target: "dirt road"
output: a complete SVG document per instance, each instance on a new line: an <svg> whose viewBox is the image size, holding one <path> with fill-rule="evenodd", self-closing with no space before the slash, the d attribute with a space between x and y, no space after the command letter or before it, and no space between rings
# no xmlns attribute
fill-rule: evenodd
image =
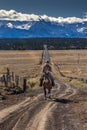
<svg viewBox="0 0 87 130"><path fill-rule="evenodd" d="M20 103L15 104L17 105L12 105L1 110L0 113L0 130L86 130L87 128L87 124L86 120L82 122L80 115L79 109L80 104L79 99L78 90L72 86L68 85L69 84L64 84L57 81L56 82L56 86L53 88L52 93L52 99L50 99L44 100L43 94L42 92L36 95L34 93L32 97L28 97ZM81 111L83 109L81 108L80 108Z"/></svg>

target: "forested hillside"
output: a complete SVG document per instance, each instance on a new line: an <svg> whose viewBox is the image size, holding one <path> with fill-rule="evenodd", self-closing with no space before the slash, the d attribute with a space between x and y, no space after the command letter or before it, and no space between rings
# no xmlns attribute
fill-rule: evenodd
<svg viewBox="0 0 87 130"><path fill-rule="evenodd" d="M87 49L87 38L36 38L20 39L16 39L12 38L10 39L6 38L4 39L0 39L0 50L42 50L43 48L43 44L47 44L49 49L57 50L60 49Z"/></svg>

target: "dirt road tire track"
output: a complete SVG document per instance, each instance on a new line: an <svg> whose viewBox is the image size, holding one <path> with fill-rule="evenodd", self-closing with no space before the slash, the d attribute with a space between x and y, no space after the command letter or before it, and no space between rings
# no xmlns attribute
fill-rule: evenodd
<svg viewBox="0 0 87 130"><path fill-rule="evenodd" d="M57 83L57 85L52 91L52 100L44 100L42 94L39 94L38 96L28 100L25 100L27 101L23 103L24 107L22 106L21 108L21 106L13 111L9 113L9 110L8 113L5 117L4 115L4 121L2 117L2 119L0 125L0 130L84 130L81 124L78 116L73 110L73 105L75 105L73 101L71 100L73 96L77 94L77 90L73 87L67 84ZM65 99L66 102L62 102L65 100L59 100L61 99ZM71 101L73 102L69 102L69 100ZM2 112L4 111L3 109Z"/></svg>

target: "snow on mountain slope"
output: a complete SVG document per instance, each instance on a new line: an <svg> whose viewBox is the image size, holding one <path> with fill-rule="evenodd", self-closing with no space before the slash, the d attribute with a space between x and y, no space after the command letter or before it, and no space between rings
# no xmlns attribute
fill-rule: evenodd
<svg viewBox="0 0 87 130"><path fill-rule="evenodd" d="M0 38L22 38L39 37L76 37L87 38L87 18L83 18L69 17L65 18L61 17L56 18L54 17L49 17L46 15L38 16L40 15L30 14L25 14L19 13L14 10L7 11L5 10L0 10Z"/></svg>

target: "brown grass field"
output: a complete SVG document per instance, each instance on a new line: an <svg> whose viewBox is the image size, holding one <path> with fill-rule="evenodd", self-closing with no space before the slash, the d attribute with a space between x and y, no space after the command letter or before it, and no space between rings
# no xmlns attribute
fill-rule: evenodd
<svg viewBox="0 0 87 130"><path fill-rule="evenodd" d="M43 89L43 87L39 87L39 79L41 75L43 66L39 64L42 55L42 51L0 51L0 75L6 73L6 68L8 67L12 73L12 71L16 74L14 75L18 75L21 77L27 77L28 81L27 91L23 93L19 94L8 94L8 92L5 93L3 88L0 84L0 94L1 94L6 97L6 100L0 100L0 130L12 130L10 129L19 130L34 130L32 129L41 130L66 130L64 129L71 130L87 130L87 83L82 82L77 79L72 79L70 82L69 76L73 77L82 78L80 77L87 79L87 50L50 50L49 52L50 54L52 70L53 70L53 74L55 77L55 85L52 90L52 98L53 100L50 99L44 100ZM61 73L67 76L63 77L60 72L63 72Z"/></svg>
<svg viewBox="0 0 87 130"><path fill-rule="evenodd" d="M7 67L17 75L22 76L26 76L30 77L34 76L37 72L37 70L39 71L38 69L40 68L38 64L41 57L41 51L0 51L0 74L2 74L6 72L6 69Z"/></svg>
<svg viewBox="0 0 87 130"><path fill-rule="evenodd" d="M39 68L38 64L41 57L41 52L43 51L0 51L0 74L4 73L7 70L4 70L8 67L14 72L19 75L24 76L24 75L26 76L30 75L31 77L31 71L35 69L35 70ZM58 66L60 67L61 73L62 71L65 75L72 76L82 77L86 78L87 76L87 50L56 50L54 51L50 51L51 61L54 63L58 64Z"/></svg>
<svg viewBox="0 0 87 130"><path fill-rule="evenodd" d="M40 67L39 62L41 58L42 51L0 51L0 75L1 75L6 72L6 68L8 67L12 73L12 70L15 74L16 75L20 75L18 76L25 77L34 78L38 76L40 76L41 70L41 65ZM87 80L87 50L51 50L50 52L49 50L51 61L51 62L58 65L60 69L61 72L67 76L69 76L81 78L86 78Z"/></svg>
<svg viewBox="0 0 87 130"><path fill-rule="evenodd" d="M24 86L23 85L23 78L26 77L27 79L27 84L28 86L32 86L33 85L35 90L36 89L37 89L39 81L39 77L41 70L41 66L39 64L41 57L41 55L42 51L0 51L0 74L1 76L6 73L7 66L10 70L10 72L14 72L14 74L19 76L20 78L20 87ZM5 84L0 83L0 86L2 86Z"/></svg>
<svg viewBox="0 0 87 130"><path fill-rule="evenodd" d="M80 77L87 78L87 50L60 50L56 51L56 50L54 51L50 51L51 58L53 63L56 63L59 67L61 72L67 76Z"/></svg>

